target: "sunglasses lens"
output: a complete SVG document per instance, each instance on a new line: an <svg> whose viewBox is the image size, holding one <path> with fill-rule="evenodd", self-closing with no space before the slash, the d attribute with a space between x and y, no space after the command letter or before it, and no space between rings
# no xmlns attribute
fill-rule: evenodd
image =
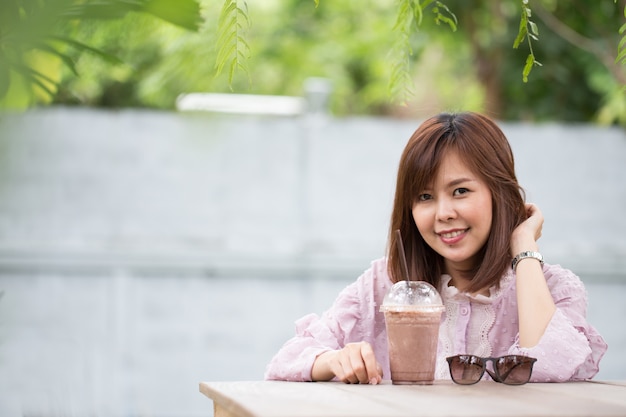
<svg viewBox="0 0 626 417"><path fill-rule="evenodd" d="M483 360L479 357L468 355L458 355L448 359L451 377L455 383L466 385L477 383L481 378L483 374Z"/></svg>
<svg viewBox="0 0 626 417"><path fill-rule="evenodd" d="M498 374L503 383L511 385L519 385L527 383L530 379L532 373L532 369L535 359L523 356L512 355L510 356L505 356L498 359L495 364L497 368Z"/></svg>

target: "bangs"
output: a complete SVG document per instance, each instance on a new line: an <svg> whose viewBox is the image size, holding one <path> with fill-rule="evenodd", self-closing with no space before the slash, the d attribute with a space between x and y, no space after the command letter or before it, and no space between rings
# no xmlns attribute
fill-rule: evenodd
<svg viewBox="0 0 626 417"><path fill-rule="evenodd" d="M407 196L412 206L417 202L420 194L433 185L444 155L450 151L460 151L455 135L448 132L443 132L440 136L434 140L421 142L423 146L416 146L408 159L409 165L407 172L407 178L409 182L407 189Z"/></svg>

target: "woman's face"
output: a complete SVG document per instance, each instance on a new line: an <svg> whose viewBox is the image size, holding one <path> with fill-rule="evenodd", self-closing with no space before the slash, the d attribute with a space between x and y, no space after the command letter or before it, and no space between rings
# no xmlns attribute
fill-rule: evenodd
<svg viewBox="0 0 626 417"><path fill-rule="evenodd" d="M445 264L448 274L455 270L466 271L473 268L480 260L476 256L488 239L492 222L492 199L490 190L483 179L470 170L456 151L451 150L446 153L432 184L420 192L417 202L413 206L412 212L415 223L421 235L427 244L445 259Z"/></svg>

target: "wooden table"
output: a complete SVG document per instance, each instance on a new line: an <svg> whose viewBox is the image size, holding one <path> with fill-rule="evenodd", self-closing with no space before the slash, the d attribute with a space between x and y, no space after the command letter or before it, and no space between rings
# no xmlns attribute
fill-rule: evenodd
<svg viewBox="0 0 626 417"><path fill-rule="evenodd" d="M523 417L538 416L549 417L556 416L568 417L585 416L626 416L626 381L604 381L557 383L531 383L520 386L512 386L486 381L470 386L461 386L448 381L437 381L431 386L397 386L387 382L377 386L365 385L351 385L335 382L313 382L251 381L247 382L200 382L200 391L213 401L215 417L359 417L476 416Z"/></svg>

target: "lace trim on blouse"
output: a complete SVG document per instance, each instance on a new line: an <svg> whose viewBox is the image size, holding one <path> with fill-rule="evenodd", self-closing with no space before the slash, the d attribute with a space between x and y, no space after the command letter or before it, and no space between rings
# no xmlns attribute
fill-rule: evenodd
<svg viewBox="0 0 626 417"><path fill-rule="evenodd" d="M514 283L514 275L509 271L502 277L499 288L493 287L489 289L489 296L480 295L476 296L460 292L455 286L449 286L452 277L446 274L442 275L441 293L446 309L439 337L439 352L436 370L436 377L440 379L449 379L448 366L445 357L462 353L468 353L486 357L492 355L492 346L489 340L489 333L496 320L494 305L501 297L504 292ZM457 328L461 312L461 304L467 304L470 308L467 328L463 330L465 334L465 346L455 346Z"/></svg>
<svg viewBox="0 0 626 417"><path fill-rule="evenodd" d="M480 304L472 303L472 314L468 325L467 352L480 356L485 357L491 356L492 348L488 338L488 334L495 321L495 312L491 304ZM478 334L477 338L472 336Z"/></svg>

